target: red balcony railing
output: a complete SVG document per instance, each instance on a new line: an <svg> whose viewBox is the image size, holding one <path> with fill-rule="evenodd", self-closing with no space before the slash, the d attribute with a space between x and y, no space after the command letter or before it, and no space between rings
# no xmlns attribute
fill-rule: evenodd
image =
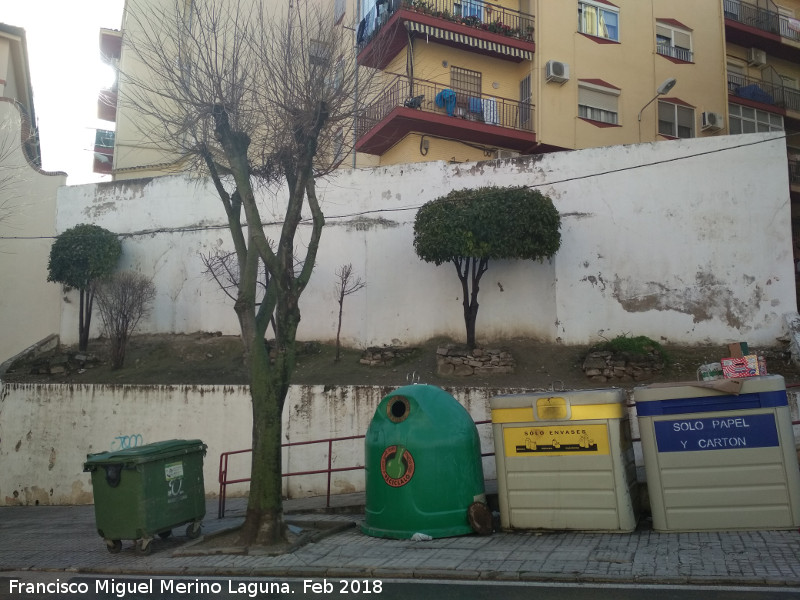
<svg viewBox="0 0 800 600"><path fill-rule="evenodd" d="M534 142L533 129L534 104L490 96L485 94L454 89L440 83L398 76L356 120L356 132L357 148L362 151L380 154L380 148L363 148L366 137L380 124L389 125L393 119L410 123L411 128L426 134L425 116L438 116L436 123L429 121L428 126L447 129L450 137L460 139L482 138L487 144L523 150ZM513 135L521 147L516 148L517 143L507 144L501 139L494 139L508 134L508 130L530 135ZM387 139L387 132L382 132L382 146L390 146L400 139ZM402 129L402 136L408 131ZM481 134L473 136L473 131Z"/></svg>
<svg viewBox="0 0 800 600"><path fill-rule="evenodd" d="M534 27L534 19L533 15L481 0L388 0L366 15L359 26L357 41L359 51L368 44L397 11L402 9L410 12L429 16L439 20L444 27L448 22L467 26L479 31L486 31L509 37L533 41Z"/></svg>

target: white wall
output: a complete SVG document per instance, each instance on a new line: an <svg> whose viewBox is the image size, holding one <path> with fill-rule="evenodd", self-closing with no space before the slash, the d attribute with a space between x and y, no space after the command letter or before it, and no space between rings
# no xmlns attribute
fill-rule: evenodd
<svg viewBox="0 0 800 600"><path fill-rule="evenodd" d="M92 503L90 475L82 470L87 455L171 439L201 439L208 447L204 463L204 477L207 496L217 495L220 453L250 448L252 416L248 387L240 386L33 385L0 383L0 505L79 504ZM283 443L365 435L379 402L391 389L370 387L292 386L283 415ZM284 450L284 473L326 469L329 454L327 444L295 446ZM283 492L291 498L326 494L327 475L286 477ZM512 390L450 390L478 421L489 419L488 399L492 395ZM333 468L363 466L364 439L333 443ZM333 473L332 494L364 491L364 470ZM249 477L249 453L230 458L228 480ZM493 451L490 425L479 427L485 453ZM228 489L228 497L245 494L248 484L238 484ZM495 478L494 460L484 459L486 477Z"/></svg>
<svg viewBox="0 0 800 600"><path fill-rule="evenodd" d="M28 163L20 145L21 115L13 102L6 98L0 100L0 363L60 329L61 286L47 281L47 267L50 249L56 230L56 190L66 182L66 174L45 172Z"/></svg>
<svg viewBox="0 0 800 600"><path fill-rule="evenodd" d="M459 283L451 265L435 266L418 260L412 246L414 215L420 205L454 189L487 185L533 185L550 195L562 216L562 247L554 259L546 263L516 261L492 263L482 282L477 331L480 342L514 335L575 344L628 332L674 343L722 343L746 338L751 344L772 344L783 332L782 315L796 310L785 143L780 134L752 134L601 148L497 161L453 165L437 162L341 172L318 186L327 221L313 278L302 299L301 339L331 340L335 335L337 305L333 293L335 269L351 261L356 273L367 280L367 289L346 299L343 338L348 345L413 344L438 334L464 339ZM231 248L221 206L207 183L176 176L61 188L58 199L58 232L81 222L92 222L124 235L123 263L154 277L158 295L154 313L141 331L164 332L219 331L236 334L237 324L230 301L203 274L198 253L217 248ZM62 303L62 340L75 342L76 301ZM264 193L262 208L264 221L280 221L283 203L282 190L273 195Z"/></svg>
<svg viewBox="0 0 800 600"><path fill-rule="evenodd" d="M203 463L206 496L217 496L220 453L250 448L252 416L247 386L164 386L0 384L0 506L47 504L84 504L93 502L90 475L81 471L87 455L171 439L200 439L209 446ZM380 400L394 388L341 386L291 386L283 416L283 443L291 443L365 435ZM477 422L491 420L490 399L496 395L522 393L527 390L503 388L447 388ZM328 444L294 446L284 450L283 473L303 472L328 468ZM289 498L326 495L327 475L285 477L284 494ZM336 442L332 447L332 466L338 469L364 465L364 439ZM333 473L331 484L331 494L365 491L364 470ZM228 480L249 477L249 453L230 457ZM494 453L491 424L477 425L483 453ZM484 477L488 480L497 478L494 456L483 458ZM797 392L789 389L788 396L792 420L799 422ZM634 444L640 480L645 478L640 443ZM229 498L247 493L248 483L228 487ZM638 439L639 431L633 408L629 408L633 438ZM800 424L794 427L795 444L800 444Z"/></svg>

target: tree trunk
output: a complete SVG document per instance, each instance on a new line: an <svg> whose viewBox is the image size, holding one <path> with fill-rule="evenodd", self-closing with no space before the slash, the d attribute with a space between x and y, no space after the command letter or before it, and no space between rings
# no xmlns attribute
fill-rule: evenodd
<svg viewBox="0 0 800 600"><path fill-rule="evenodd" d="M251 366L250 389L253 412L251 476L251 486L245 520L238 543L245 545L274 545L286 539L286 530L283 518L282 495L282 451L281 444L282 410L285 398L284 386L278 371L270 365L269 352L264 344L253 343L251 350Z"/></svg>
<svg viewBox="0 0 800 600"><path fill-rule="evenodd" d="M343 309L344 289L344 285L340 293L339 302L339 307L338 322L336 339L336 343L335 362L338 362L340 359L340 335L342 323Z"/></svg>
<svg viewBox="0 0 800 600"><path fill-rule="evenodd" d="M480 279L488 268L488 258L460 257L453 259L462 287L462 302L466 333L466 342L469 349L473 350L476 346L476 323L479 306L478 297Z"/></svg>
<svg viewBox="0 0 800 600"><path fill-rule="evenodd" d="M80 289L79 306L79 351L84 352L88 349L88 345L90 333L91 315L93 306L94 288L91 282L86 289Z"/></svg>

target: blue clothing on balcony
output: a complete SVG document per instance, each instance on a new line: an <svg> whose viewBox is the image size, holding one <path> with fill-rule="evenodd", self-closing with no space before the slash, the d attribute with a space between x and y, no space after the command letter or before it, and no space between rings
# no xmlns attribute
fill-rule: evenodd
<svg viewBox="0 0 800 600"><path fill-rule="evenodd" d="M480 98L470 97L468 105L470 113L474 113L481 114L483 111L482 102Z"/></svg>
<svg viewBox="0 0 800 600"><path fill-rule="evenodd" d="M450 89L444 89L437 94L435 98L435 102L438 107L444 107L449 117L454 115L456 103L456 93Z"/></svg>
<svg viewBox="0 0 800 600"><path fill-rule="evenodd" d="M743 98L767 104L776 104L773 96L769 94L756 84L750 84L750 85L739 87L735 92L737 96Z"/></svg>

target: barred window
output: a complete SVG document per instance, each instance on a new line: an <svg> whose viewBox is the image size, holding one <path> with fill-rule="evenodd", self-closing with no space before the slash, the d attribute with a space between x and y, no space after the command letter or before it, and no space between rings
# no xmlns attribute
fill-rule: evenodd
<svg viewBox="0 0 800 600"><path fill-rule="evenodd" d="M453 66L451 69L451 87L456 90L462 91L468 94L476 96L480 96L482 87L482 73L463 68Z"/></svg>

